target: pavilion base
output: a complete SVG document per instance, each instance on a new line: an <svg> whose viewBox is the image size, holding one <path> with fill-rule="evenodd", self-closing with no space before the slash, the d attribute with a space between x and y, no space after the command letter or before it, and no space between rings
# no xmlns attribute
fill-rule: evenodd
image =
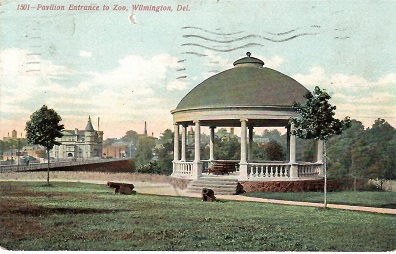
<svg viewBox="0 0 396 254"><path fill-rule="evenodd" d="M292 181L259 181L261 182L254 181L249 181L241 182L245 191L248 192L312 192L322 192L324 189L324 179L310 180L304 180L300 180ZM333 181L328 181L328 186L327 190L331 192L337 190L337 183Z"/></svg>

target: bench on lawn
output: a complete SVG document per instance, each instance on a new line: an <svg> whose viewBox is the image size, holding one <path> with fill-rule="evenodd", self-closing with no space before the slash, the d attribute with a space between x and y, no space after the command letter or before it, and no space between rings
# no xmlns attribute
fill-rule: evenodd
<svg viewBox="0 0 396 254"><path fill-rule="evenodd" d="M221 174L222 175L231 173L236 171L236 167L238 163L234 162L215 162L212 167L208 169L208 173L217 174L217 175Z"/></svg>

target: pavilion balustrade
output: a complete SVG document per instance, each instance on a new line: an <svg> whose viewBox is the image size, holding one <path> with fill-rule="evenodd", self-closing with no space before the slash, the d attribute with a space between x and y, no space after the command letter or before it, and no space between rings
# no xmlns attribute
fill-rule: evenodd
<svg viewBox="0 0 396 254"><path fill-rule="evenodd" d="M193 176L193 162L187 161L175 161L174 164L174 170L173 175L178 176L182 176L189 177Z"/></svg>
<svg viewBox="0 0 396 254"><path fill-rule="evenodd" d="M297 180L291 175L292 166L295 165L297 170L297 179L304 179L311 178L313 179L323 177L323 163L318 162L314 163L310 162L297 162L293 165L289 162L247 162L247 180ZM193 178L194 174L194 161L174 161L175 169L173 176ZM215 163L234 162L236 166L234 174L237 178L241 174L239 170L239 160L202 160L202 174L208 174L208 168L212 168Z"/></svg>
<svg viewBox="0 0 396 254"><path fill-rule="evenodd" d="M248 163L248 179L288 179L290 176L290 169L291 165L287 162L266 162L262 163Z"/></svg>
<svg viewBox="0 0 396 254"><path fill-rule="evenodd" d="M323 175L323 163L319 162L315 163L307 163L299 164L298 167L298 177L301 178L320 177L324 176Z"/></svg>

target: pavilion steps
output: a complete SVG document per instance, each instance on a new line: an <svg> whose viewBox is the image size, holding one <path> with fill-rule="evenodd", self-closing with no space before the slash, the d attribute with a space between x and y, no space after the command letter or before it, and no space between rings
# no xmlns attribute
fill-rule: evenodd
<svg viewBox="0 0 396 254"><path fill-rule="evenodd" d="M186 191L187 193L200 194L202 193L202 189L205 188L211 189L214 191L215 195L231 195L235 193L236 192L236 188L238 181L235 179L230 179L203 178L192 181L188 184Z"/></svg>

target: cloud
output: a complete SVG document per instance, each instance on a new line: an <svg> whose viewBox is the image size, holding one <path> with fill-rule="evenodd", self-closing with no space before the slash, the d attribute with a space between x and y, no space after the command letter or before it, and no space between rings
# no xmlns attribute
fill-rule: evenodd
<svg viewBox="0 0 396 254"><path fill-rule="evenodd" d="M34 100L41 94L50 92L59 93L64 93L65 91L59 84L53 81L53 79L70 75L75 75L77 72L66 67L54 64L52 62L41 59L41 57L29 51L17 48L11 48L2 51L0 55L1 59L0 70L1 75L0 79L1 85L1 110L7 112L3 109L10 107L15 108L20 108L19 103Z"/></svg>
<svg viewBox="0 0 396 254"><path fill-rule="evenodd" d="M305 86L312 91L315 86L325 89L332 97L330 103L337 106L337 115L341 117L347 116L362 121L366 127L371 126L374 121L378 118L383 118L388 121L391 125L396 126L396 116L394 112L396 112L396 73L389 73L375 80L368 80L362 76L342 74L342 73L329 74L322 68L317 66L310 69L307 74L299 74L293 75L293 78Z"/></svg>
<svg viewBox="0 0 396 254"><path fill-rule="evenodd" d="M101 72L92 71L83 73L54 63L43 59L38 55L33 55L28 50L12 48L1 52L0 77L1 84L0 124L5 131L15 129L23 130L25 123L32 112L44 104L56 110L62 117L62 121L67 129L84 128L88 115L99 116L103 119L103 129L107 127L112 137L121 125L128 130L141 124L142 119L162 124L155 127L163 131L162 127L172 122L170 112L175 102L170 98L164 98L163 92L177 90L184 90L188 84L181 80L166 83L173 71L180 67L179 59L168 54L160 54L148 57L139 55L127 55L120 59L117 66L107 71ZM32 67L28 62L34 62L33 66L38 71L28 72ZM85 57L89 56L88 52L81 51L80 56Z"/></svg>
<svg viewBox="0 0 396 254"><path fill-rule="evenodd" d="M252 54L252 57L255 57L262 60L264 63L264 67L273 68L271 69L276 69L280 67L283 64L284 60L282 57L278 56L273 56L272 58L268 58L264 56L253 56Z"/></svg>
<svg viewBox="0 0 396 254"><path fill-rule="evenodd" d="M119 65L114 69L104 73L95 73L92 82L104 86L108 86L120 93L130 92L133 91L135 95L149 95L153 93L153 88L160 84L166 77L167 71L180 65L177 62L178 59L168 54L161 54L148 58L137 55L129 55L119 60Z"/></svg>
<svg viewBox="0 0 396 254"><path fill-rule="evenodd" d="M177 90L181 91L187 89L189 87L189 83L184 81L176 80L172 80L166 85L166 89L170 91Z"/></svg>
<svg viewBox="0 0 396 254"><path fill-rule="evenodd" d="M84 51L86 50L82 50L79 52L79 56L84 58L88 58L92 57L92 52Z"/></svg>

